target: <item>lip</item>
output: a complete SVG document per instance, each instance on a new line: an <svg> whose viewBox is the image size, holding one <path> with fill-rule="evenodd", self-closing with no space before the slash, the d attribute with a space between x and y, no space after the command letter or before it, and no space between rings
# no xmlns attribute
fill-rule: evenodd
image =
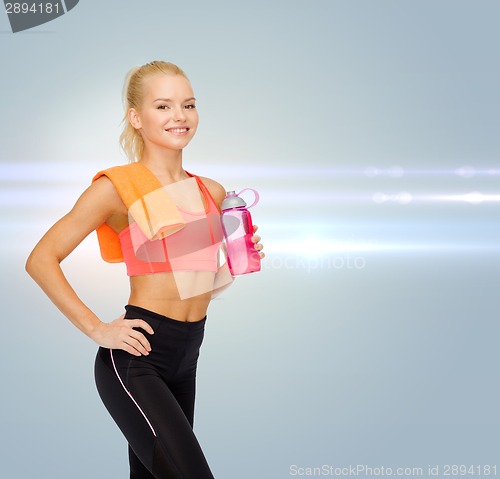
<svg viewBox="0 0 500 479"><path fill-rule="evenodd" d="M164 130L167 132L173 135L178 136L183 136L187 134L189 132L190 128L186 126L181 126L183 127L178 126L176 127L172 127ZM171 131L173 130L185 130L180 132L178 131Z"/></svg>

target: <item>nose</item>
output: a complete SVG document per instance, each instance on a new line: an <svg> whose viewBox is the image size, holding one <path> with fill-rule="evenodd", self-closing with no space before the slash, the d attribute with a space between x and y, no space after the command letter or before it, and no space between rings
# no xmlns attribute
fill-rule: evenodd
<svg viewBox="0 0 500 479"><path fill-rule="evenodd" d="M174 110L173 114L175 122L176 121L181 121L185 120L186 116L185 117L185 112L183 107L176 107Z"/></svg>

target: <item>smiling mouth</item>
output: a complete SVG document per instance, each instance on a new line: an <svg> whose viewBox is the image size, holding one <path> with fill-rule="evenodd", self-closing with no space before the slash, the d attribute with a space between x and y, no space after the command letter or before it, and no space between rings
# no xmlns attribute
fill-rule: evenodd
<svg viewBox="0 0 500 479"><path fill-rule="evenodd" d="M173 128L164 130L170 133L177 134L181 134L188 133L186 132L190 129L186 127L184 128Z"/></svg>

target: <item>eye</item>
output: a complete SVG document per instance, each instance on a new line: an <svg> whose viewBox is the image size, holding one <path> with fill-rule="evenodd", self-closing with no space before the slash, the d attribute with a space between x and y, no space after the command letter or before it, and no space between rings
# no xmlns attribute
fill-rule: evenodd
<svg viewBox="0 0 500 479"><path fill-rule="evenodd" d="M157 109L164 110L168 108L170 108L166 105L159 105L157 108Z"/></svg>
<svg viewBox="0 0 500 479"><path fill-rule="evenodd" d="M189 104L184 107L187 109L195 109L196 107L196 105L194 104Z"/></svg>

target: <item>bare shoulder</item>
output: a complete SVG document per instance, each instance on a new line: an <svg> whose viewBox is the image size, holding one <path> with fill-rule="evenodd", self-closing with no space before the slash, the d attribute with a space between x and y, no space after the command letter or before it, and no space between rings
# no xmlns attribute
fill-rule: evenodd
<svg viewBox="0 0 500 479"><path fill-rule="evenodd" d="M106 176L100 176L97 180L93 181L89 189L93 189L96 193L106 195L114 195L118 196L118 193L111 180Z"/></svg>
<svg viewBox="0 0 500 479"><path fill-rule="evenodd" d="M210 178L200 176L200 178L206 186L218 206L220 207L226 195L226 190L221 184L214 180Z"/></svg>
<svg viewBox="0 0 500 479"><path fill-rule="evenodd" d="M119 195L111 181L105 177L100 177L91 184L80 196L67 216L73 223L91 230L105 222L114 215L126 214L126 209Z"/></svg>
<svg viewBox="0 0 500 479"><path fill-rule="evenodd" d="M110 212L117 213L126 212L126 208L111 180L105 176L101 176L91 184L84 194L93 197L98 204L106 205L106 209Z"/></svg>

